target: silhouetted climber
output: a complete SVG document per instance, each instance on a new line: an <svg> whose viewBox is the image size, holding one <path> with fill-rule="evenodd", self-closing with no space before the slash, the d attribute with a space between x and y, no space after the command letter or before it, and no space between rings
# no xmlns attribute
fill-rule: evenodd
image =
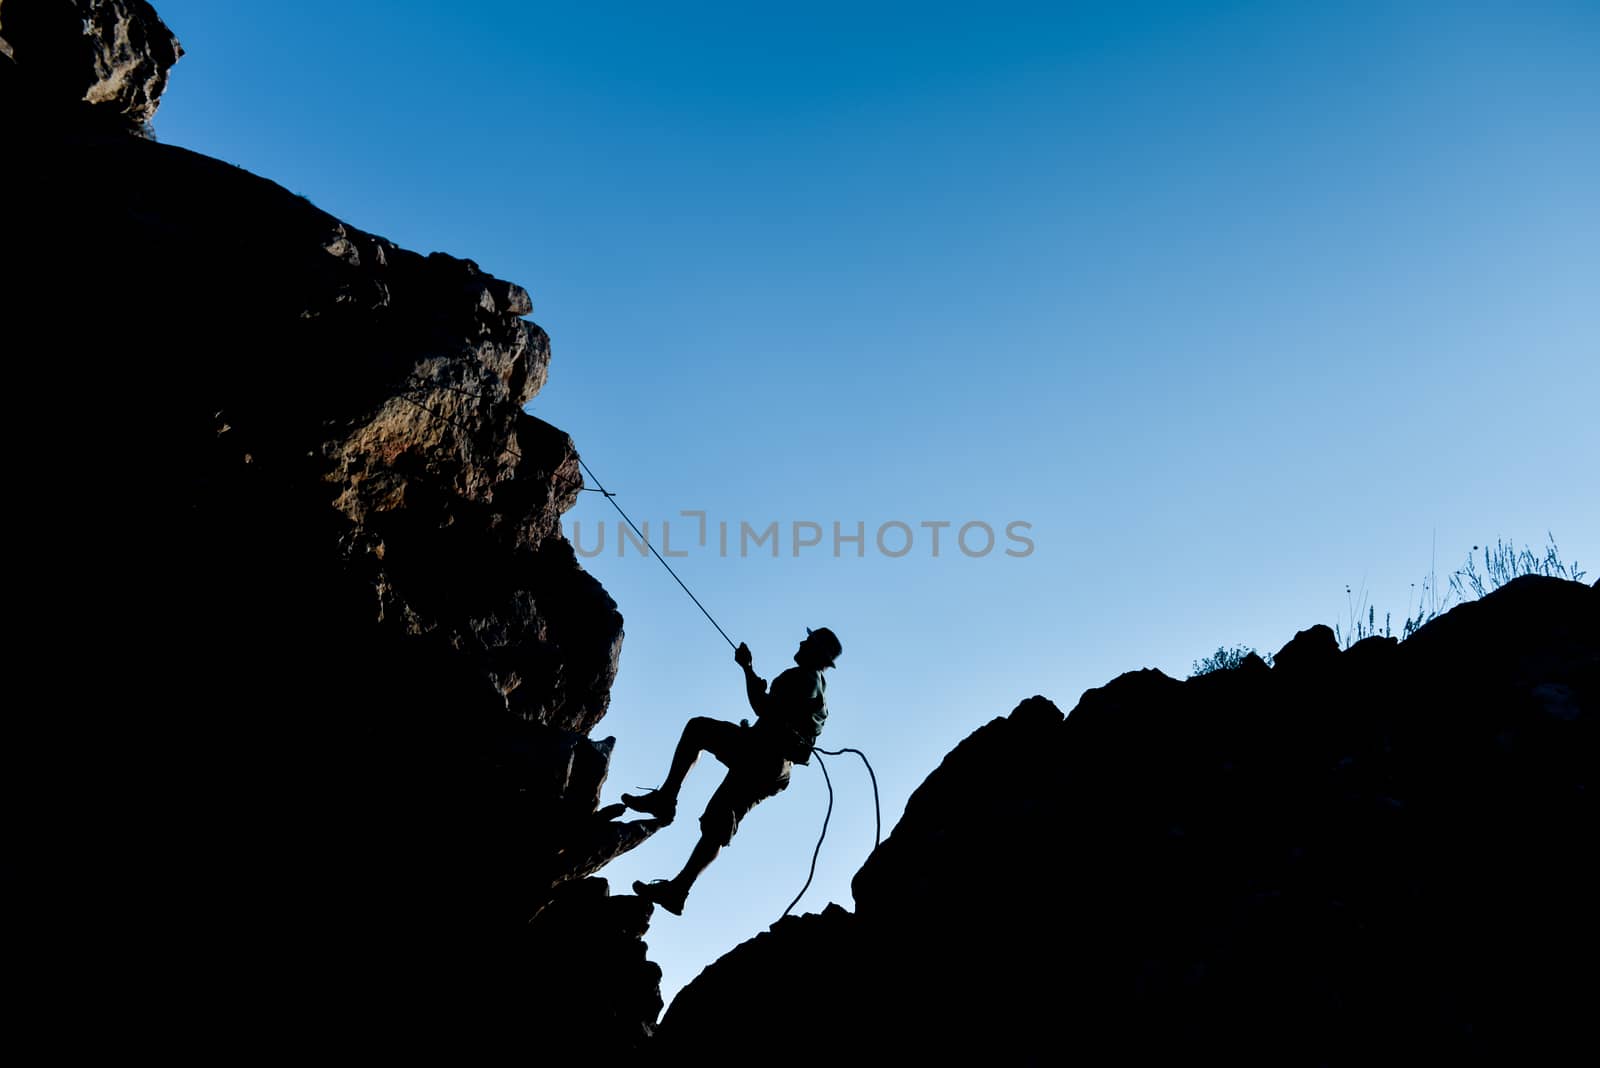
<svg viewBox="0 0 1600 1068"><path fill-rule="evenodd" d="M793 657L796 665L775 677L770 688L753 670L751 650L742 642L735 652L735 661L743 668L748 701L757 718L754 725L697 717L688 721L674 754L669 773L661 787L642 795L622 795L623 804L669 823L675 818L677 794L701 751L709 752L728 768L727 776L713 794L701 818L701 836L682 871L675 879L633 883L636 894L680 916L691 885L731 840L741 819L758 803L788 786L793 763L807 764L827 714L823 671L833 666L843 647L830 629L809 630Z"/></svg>

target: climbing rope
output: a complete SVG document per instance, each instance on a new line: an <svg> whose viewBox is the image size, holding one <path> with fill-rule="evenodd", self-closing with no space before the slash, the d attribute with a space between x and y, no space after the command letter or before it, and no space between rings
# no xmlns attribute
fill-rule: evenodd
<svg viewBox="0 0 1600 1068"><path fill-rule="evenodd" d="M737 647L708 611L651 543L616 502L615 495L605 490L603 486L580 456L577 460L585 474L594 481L596 485L635 533L717 630L731 648L737 652Z"/></svg>
<svg viewBox="0 0 1600 1068"><path fill-rule="evenodd" d="M833 756L837 756L846 753L854 753L862 759L870 778L874 794L875 816L875 847L881 843L881 810L879 802L878 786L874 772L864 752L858 749L846 747L836 751L823 750L814 748L812 752Z"/></svg>
<svg viewBox="0 0 1600 1068"><path fill-rule="evenodd" d="M828 790L828 803L821 834L814 850L809 874L806 882L778 919L781 920L789 914L809 887L814 879L816 865L831 817L834 799L831 783L831 778L828 774L825 763L818 757L818 765L822 770Z"/></svg>
<svg viewBox="0 0 1600 1068"><path fill-rule="evenodd" d="M819 839L814 851L807 880L798 893L778 919L788 916L814 880L816 865L831 818L834 796L829 775L821 755L837 756L849 752L856 753L862 760L867 769L873 788L875 812L875 848L881 844L881 808L875 774L866 756L861 750L847 747L836 751L831 751L813 748L811 752L818 757L818 765L823 772L828 791L828 804Z"/></svg>
<svg viewBox="0 0 1600 1068"><path fill-rule="evenodd" d="M653 544L616 501L614 493L607 491L581 457L576 458L583 471L595 484L594 492L599 492L611 503L639 539L656 558L712 624L730 647L737 651L737 647L709 612L656 549ZM429 414L461 429L470 431L470 429L401 392L399 397ZM481 395L473 394L468 391L449 386L443 388L481 399ZM505 450L521 460L521 453L507 445ZM557 474L551 476L569 482ZM577 489L584 490L589 488L579 485ZM413 391L422 391L420 386Z"/></svg>

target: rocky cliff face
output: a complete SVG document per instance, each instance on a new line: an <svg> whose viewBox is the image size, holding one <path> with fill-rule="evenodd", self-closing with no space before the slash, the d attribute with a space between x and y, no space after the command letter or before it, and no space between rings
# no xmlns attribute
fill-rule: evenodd
<svg viewBox="0 0 1600 1068"><path fill-rule="evenodd" d="M523 409L545 383L550 347L523 289L446 254L419 255L344 223L271 182L219 161L139 137L181 48L144 2L6 0L0 10L0 73L12 156L3 190L13 287L7 317L12 409L26 426L29 557L47 590L24 609L41 651L81 642L83 671L72 681L36 667L61 723L107 715L123 746L124 801L98 816L109 844L94 864L173 967L162 992L205 1026L270 1014L287 1042L315 1026L412 1043L429 1031L487 1043L543 1031L546 1052L568 1036L592 1052L620 1054L642 1042L659 1009L658 974L640 940L649 912L587 877L656 828L650 821L618 824L596 810L613 740L587 737L605 713L623 634L617 606L578 564L557 523L583 486L571 439Z"/></svg>
<svg viewBox="0 0 1600 1068"><path fill-rule="evenodd" d="M859 1060L981 1057L985 1063L1173 1063L1196 1060L1284 1064L1554 1060L1584 1046L1594 985L1592 784L1595 717L1600 710L1600 590L1577 583L1529 576L1433 622L1404 643L1371 638L1342 653L1325 626L1299 633L1274 659L1180 682L1153 671L1132 672L1085 694L1068 717L1039 696L974 732L914 793L899 824L853 880L857 908L787 919L712 965L677 997L661 1024L657 1049L667 1061L693 1052L730 1064L759 1049L762 1061L811 1061L821 1045Z"/></svg>

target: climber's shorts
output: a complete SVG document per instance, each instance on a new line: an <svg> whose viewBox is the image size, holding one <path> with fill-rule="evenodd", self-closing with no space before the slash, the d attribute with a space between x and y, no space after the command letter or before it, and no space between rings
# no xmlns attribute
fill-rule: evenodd
<svg viewBox="0 0 1600 1068"><path fill-rule="evenodd" d="M728 773L710 799L700 821L703 837L720 845L729 844L742 819L757 803L782 791L789 785L792 764L770 744L757 728L702 717L691 721L700 749L711 754L728 768Z"/></svg>

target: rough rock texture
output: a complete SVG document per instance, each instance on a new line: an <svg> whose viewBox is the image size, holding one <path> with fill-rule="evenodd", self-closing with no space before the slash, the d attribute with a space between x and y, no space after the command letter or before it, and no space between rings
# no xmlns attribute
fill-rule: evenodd
<svg viewBox="0 0 1600 1068"><path fill-rule="evenodd" d="M65 752L106 751L108 768L44 770L10 746L4 771L34 812L60 820L69 806L39 799L103 790L81 825L41 831L43 846L87 858L92 873L68 880L55 863L22 864L24 896L73 901L77 919L110 915L140 947L123 958L161 962L136 989L180 1015L186 1042L213 1030L297 1047L312 1033L375 1048L437 1040L451 1047L574 1047L619 1058L642 1041L659 1010L658 970L644 959L640 902L608 898L594 872L657 828L596 809L613 741L587 737L605 712L622 639L621 615L557 529L582 486L571 439L522 409L545 382L550 347L524 290L447 254L418 255L340 221L273 183L218 160L136 138L93 113L107 107L127 121L149 114L175 47L143 3L37 6L5 0L3 24L12 56L4 106L38 120L12 132L0 199L14 284L7 287L6 340L15 530L32 589L13 617L28 623L18 682L39 695ZM47 11L87 13L94 48L44 46ZM6 910L14 933L48 946L59 935L25 911ZM40 85L63 86L92 103L72 108L41 104ZM605 960L607 982L572 983Z"/></svg>
<svg viewBox="0 0 1600 1068"><path fill-rule="evenodd" d="M1068 717L1038 696L969 736L911 797L902 820L853 881L857 908L788 919L715 963L678 995L658 1030L656 1050L665 1063L708 1049L721 1064L762 1048L762 1061L812 1061L821 1043L854 1059L982 1058L984 1063L1369 1063L1550 1062L1585 1046L1594 991L1594 824L1589 796L1600 695L1600 590L1578 583L1530 576L1435 620L1404 643L1371 638L1342 653L1321 626L1296 635L1269 667L1253 656L1241 668L1179 682L1152 670L1130 673L1086 694Z"/></svg>
<svg viewBox="0 0 1600 1068"><path fill-rule="evenodd" d="M142 131L154 115L167 82L168 71L183 53L180 43L145 0L0 0L0 89L35 114L45 114L55 119Z"/></svg>

